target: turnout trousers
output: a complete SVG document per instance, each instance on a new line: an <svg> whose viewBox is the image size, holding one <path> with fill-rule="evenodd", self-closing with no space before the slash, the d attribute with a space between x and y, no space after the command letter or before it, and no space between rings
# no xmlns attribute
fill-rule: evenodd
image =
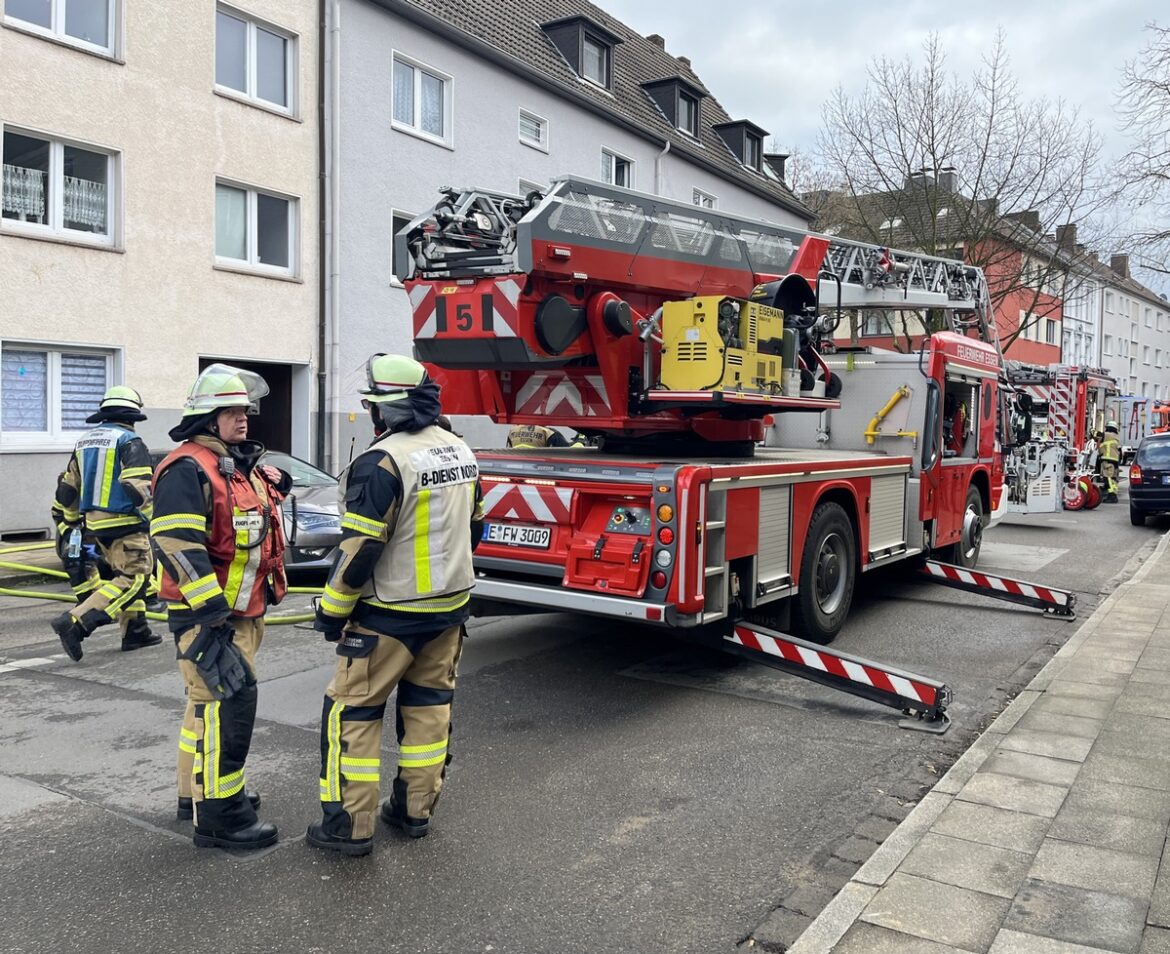
<svg viewBox="0 0 1170 954"><path fill-rule="evenodd" d="M145 596L151 584L154 564L149 535L144 530L123 536L106 543L98 540L97 545L104 560L114 575L110 580L103 581L94 562L76 563L69 570L70 582L79 603L71 612L88 633L107 622L117 619L123 638L127 633L127 629L145 613Z"/></svg>
<svg viewBox="0 0 1170 954"><path fill-rule="evenodd" d="M187 703L180 732L178 771L178 795L193 798L196 827L213 831L231 831L256 822L257 815L245 795L244 765L250 748L257 703L254 658L263 636L263 618L231 617L230 622L235 631L234 644L240 651L252 677L251 684L226 700L216 701L201 678L193 662L181 659L178 664L184 682ZM176 642L180 655L187 651L199 632L197 625L176 635Z"/></svg>
<svg viewBox="0 0 1170 954"><path fill-rule="evenodd" d="M1118 489L1117 477L1118 471L1118 462L1111 460L1102 460L1100 466L1100 471L1106 482L1106 492L1110 494L1116 494Z"/></svg>
<svg viewBox="0 0 1170 954"><path fill-rule="evenodd" d="M449 757L450 717L462 640L462 626L454 626L427 636L390 637L351 623L338 647L337 671L326 691L322 716L320 792L326 831L341 837L360 839L372 837L380 792L381 739L386 703L396 687L396 727L399 751L392 797L411 818L430 819L440 793Z"/></svg>

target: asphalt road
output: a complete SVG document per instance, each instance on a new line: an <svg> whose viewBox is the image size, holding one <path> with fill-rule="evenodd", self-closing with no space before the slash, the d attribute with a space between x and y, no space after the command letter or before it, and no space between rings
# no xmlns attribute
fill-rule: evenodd
<svg viewBox="0 0 1170 954"><path fill-rule="evenodd" d="M260 814L282 830L279 845L254 857L193 848L187 824L174 821L174 755L181 704L179 681L169 646L122 655L114 633L89 640L80 665L65 659L47 624L56 606L0 596L0 950L7 952L329 951L438 952L703 952L782 948L1077 626L887 573L865 584L837 647L940 679L954 688L953 728L945 737L899 730L898 713L767 669L684 646L655 632L555 614L471 624L454 713L453 762L431 836L415 842L383 829L368 859L343 859L306 847L303 829L316 817L320 699L332 665L331 649L305 628L271 627L262 650L260 715L247 774L265 800ZM1082 620L1125 570L1132 571L1170 521L1133 529L1123 505L1005 522L989 533L980 567L1075 590Z"/></svg>

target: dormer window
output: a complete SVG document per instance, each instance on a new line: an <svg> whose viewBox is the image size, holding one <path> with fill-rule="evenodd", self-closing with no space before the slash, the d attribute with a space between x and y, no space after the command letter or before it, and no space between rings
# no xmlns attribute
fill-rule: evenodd
<svg viewBox="0 0 1170 954"><path fill-rule="evenodd" d="M668 122L680 131L698 139L701 101L706 92L681 77L671 77L643 84L643 88L659 109Z"/></svg>
<svg viewBox="0 0 1170 954"><path fill-rule="evenodd" d="M764 138L768 135L767 131L745 120L716 125L712 128L721 138L738 161L746 167L762 174L763 146Z"/></svg>
<svg viewBox="0 0 1170 954"><path fill-rule="evenodd" d="M542 29L575 73L586 81L605 89L613 89L613 49L622 39L586 16L575 16L543 24Z"/></svg>

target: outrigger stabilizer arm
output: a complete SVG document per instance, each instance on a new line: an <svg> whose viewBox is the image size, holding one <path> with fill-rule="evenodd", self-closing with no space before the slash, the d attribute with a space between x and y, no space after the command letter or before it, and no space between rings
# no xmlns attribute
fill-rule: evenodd
<svg viewBox="0 0 1170 954"><path fill-rule="evenodd" d="M952 690L943 683L880 663L798 639L748 622L738 622L724 638L723 650L794 675L896 709L912 717L900 721L900 727L939 734L945 733L951 724L946 711L952 700Z"/></svg>
<svg viewBox="0 0 1170 954"><path fill-rule="evenodd" d="M1076 597L1074 593L1048 586L1014 579L928 559L924 561L920 573L926 579L944 586L1042 610L1046 615L1070 621L1075 620Z"/></svg>

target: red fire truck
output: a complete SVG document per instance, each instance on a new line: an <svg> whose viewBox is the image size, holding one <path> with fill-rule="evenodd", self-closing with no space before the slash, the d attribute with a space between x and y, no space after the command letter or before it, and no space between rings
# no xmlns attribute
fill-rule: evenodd
<svg viewBox="0 0 1170 954"><path fill-rule="evenodd" d="M476 554L475 610L479 613L562 610L670 627L692 635L717 633L725 648L871 698L941 719L940 684L825 649L847 618L858 573L912 558L934 580L1071 616L1072 596L970 571L1001 490L999 351L981 271L960 262L849 242L570 177L523 198L485 190L451 189L396 236L400 274L412 302L416 354L436 371L448 413L486 414L499 423L562 426L593 438L593 448L479 450L488 526ZM928 337L917 355L830 347L843 310L924 309L943 330Z"/></svg>

